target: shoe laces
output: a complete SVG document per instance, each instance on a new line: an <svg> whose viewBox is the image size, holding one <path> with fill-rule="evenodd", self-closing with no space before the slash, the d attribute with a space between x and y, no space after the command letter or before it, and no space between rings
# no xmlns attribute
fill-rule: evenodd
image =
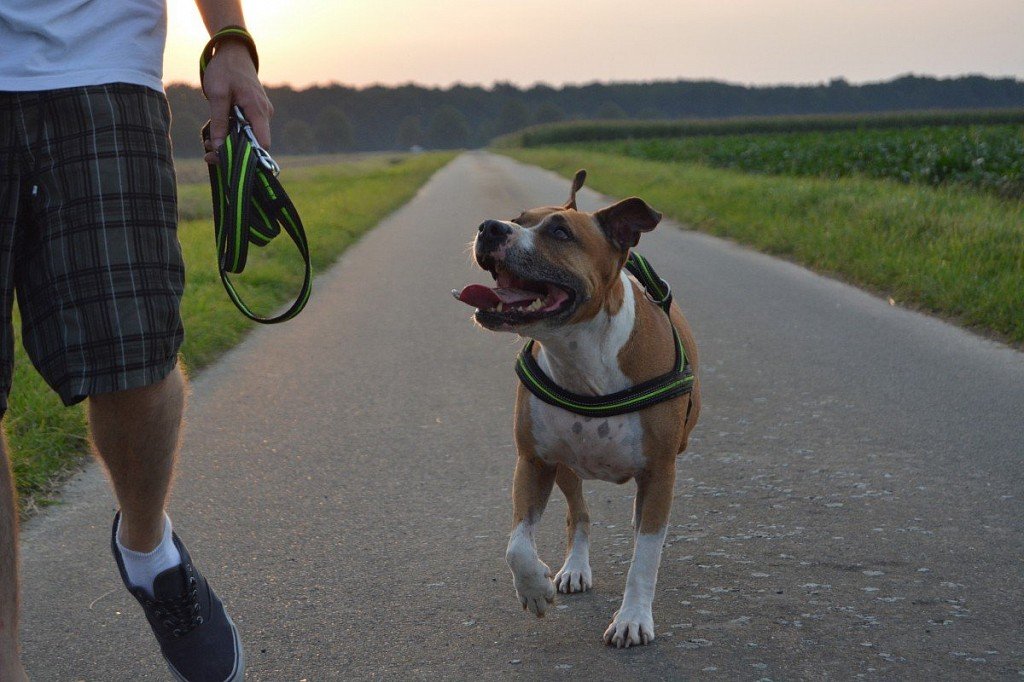
<svg viewBox="0 0 1024 682"><path fill-rule="evenodd" d="M204 622L204 618L200 615L201 609L198 598L198 586L197 581L193 574L191 565L185 566L187 578L186 589L180 596L170 599L159 600L146 597L146 601L169 635L175 638L182 638Z"/></svg>

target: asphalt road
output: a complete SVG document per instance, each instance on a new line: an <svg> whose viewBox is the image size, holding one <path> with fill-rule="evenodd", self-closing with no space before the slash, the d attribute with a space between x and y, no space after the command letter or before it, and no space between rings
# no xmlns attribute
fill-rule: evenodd
<svg viewBox="0 0 1024 682"><path fill-rule="evenodd" d="M594 591L565 598L541 621L520 611L503 557L510 517L514 337L480 332L448 290L484 278L471 266L465 246L483 217L510 217L522 208L565 200L569 181L492 155L466 153L434 177L413 200L346 253L339 265L319 278L309 309L288 325L259 330L195 382L171 516L198 562L228 605L247 646L250 680L577 678L710 679L1018 679L1024 669L1024 540L1024 355L792 265L666 222L639 245L673 286L701 347L704 410L689 449L678 460L677 492L655 603L656 643L627 651L606 648L600 637L619 600L631 551L630 508L633 486L587 483L592 514ZM34 680L168 680L140 612L120 585L107 546L113 501L95 465L69 483L64 504L32 519L23 529L24 647ZM560 563L564 504L556 490L542 525L540 554L553 567ZM595 209L605 200L585 190L580 207Z"/></svg>

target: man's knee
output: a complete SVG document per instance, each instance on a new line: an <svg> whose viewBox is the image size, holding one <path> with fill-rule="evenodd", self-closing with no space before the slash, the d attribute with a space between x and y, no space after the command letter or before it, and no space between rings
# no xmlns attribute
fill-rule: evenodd
<svg viewBox="0 0 1024 682"><path fill-rule="evenodd" d="M150 412L168 409L180 412L184 396L184 379L179 367L175 366L165 377L158 381L145 386L97 394L89 397L89 411L115 412L124 410Z"/></svg>

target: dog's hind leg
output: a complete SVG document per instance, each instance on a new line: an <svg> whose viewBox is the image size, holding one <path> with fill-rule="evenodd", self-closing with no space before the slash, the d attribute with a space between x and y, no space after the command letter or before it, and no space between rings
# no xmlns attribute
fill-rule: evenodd
<svg viewBox="0 0 1024 682"><path fill-rule="evenodd" d="M550 495L555 477L555 466L547 465L531 453L520 453L516 465L513 489L513 528L506 551L506 561L513 575L516 592L522 607L541 617L553 601L556 592L550 569L538 556L534 534Z"/></svg>
<svg viewBox="0 0 1024 682"><path fill-rule="evenodd" d="M635 528L635 541L633 558L627 577L626 587L622 603L604 634L606 644L622 647L646 644L654 640L654 628L652 606L673 492L675 473L674 457L666 457L654 468L650 468L636 478L638 488L634 518Z"/></svg>
<svg viewBox="0 0 1024 682"><path fill-rule="evenodd" d="M567 546L565 562L554 578L558 592L567 593L582 592L588 590L592 585L592 576L589 558L590 520L589 510L583 495L582 480L570 469L563 465L558 465L555 481L565 496L567 503Z"/></svg>

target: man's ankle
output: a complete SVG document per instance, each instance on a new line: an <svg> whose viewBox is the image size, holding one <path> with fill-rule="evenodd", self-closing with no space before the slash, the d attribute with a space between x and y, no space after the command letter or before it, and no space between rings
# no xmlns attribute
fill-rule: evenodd
<svg viewBox="0 0 1024 682"><path fill-rule="evenodd" d="M124 544L120 531L120 524L124 519L119 515L115 524L115 543L130 584L143 589L152 597L155 579L160 573L181 563L181 556L173 541L172 526L169 517L165 513L158 541L150 548L142 552L134 550Z"/></svg>
<svg viewBox="0 0 1024 682"><path fill-rule="evenodd" d="M131 518L126 518L123 509L119 519L117 537L119 545L136 552L144 553L149 552L156 548L164 538L167 515L163 513L152 519L147 519L147 523L139 524Z"/></svg>

